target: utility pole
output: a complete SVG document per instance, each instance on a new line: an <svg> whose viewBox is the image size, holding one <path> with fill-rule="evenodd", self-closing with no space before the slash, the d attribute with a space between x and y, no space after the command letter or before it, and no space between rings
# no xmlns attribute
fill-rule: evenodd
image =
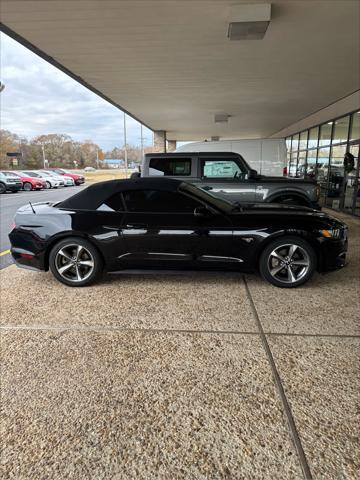
<svg viewBox="0 0 360 480"><path fill-rule="evenodd" d="M42 142L41 146L43 159L43 167L46 168L46 161L44 148L44 144Z"/></svg>
<svg viewBox="0 0 360 480"><path fill-rule="evenodd" d="M143 130L143 126L141 123L141 162L143 161L144 155L144 145Z"/></svg>
<svg viewBox="0 0 360 480"><path fill-rule="evenodd" d="M125 170L125 176L127 179L128 173L128 166L127 149L127 144L126 125L126 115L124 111L124 152Z"/></svg>

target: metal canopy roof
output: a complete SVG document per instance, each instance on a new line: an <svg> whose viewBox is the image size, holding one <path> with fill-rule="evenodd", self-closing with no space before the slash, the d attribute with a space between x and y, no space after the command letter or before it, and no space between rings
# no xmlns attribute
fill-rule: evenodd
<svg viewBox="0 0 360 480"><path fill-rule="evenodd" d="M356 0L309 1L305 0L273 1L270 24L263 40L249 40L229 41L227 34L233 4L262 3L266 1L206 0L101 0L17 0L1 0L3 30L151 128L155 130L166 130L168 139L186 140L201 139L216 136L223 138L244 138L267 137L302 118L359 89L360 55L359 29L360 17L360 2ZM227 123L214 123L215 114L226 114L230 116Z"/></svg>

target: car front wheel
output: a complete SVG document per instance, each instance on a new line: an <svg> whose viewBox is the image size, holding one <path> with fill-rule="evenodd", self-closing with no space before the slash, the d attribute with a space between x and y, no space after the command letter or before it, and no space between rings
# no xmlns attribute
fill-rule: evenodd
<svg viewBox="0 0 360 480"><path fill-rule="evenodd" d="M316 268L317 262L317 258L314 250L308 242L299 237L287 236L273 241L264 249L260 257L259 268L263 278L275 286L286 288L293 288L303 284L311 278Z"/></svg>
<svg viewBox="0 0 360 480"><path fill-rule="evenodd" d="M77 287L87 286L93 283L99 279L103 270L103 264L102 259L98 251L91 243L84 239L75 237L71 237L57 243L51 250L49 258L49 266L52 273L59 281L68 286Z"/></svg>

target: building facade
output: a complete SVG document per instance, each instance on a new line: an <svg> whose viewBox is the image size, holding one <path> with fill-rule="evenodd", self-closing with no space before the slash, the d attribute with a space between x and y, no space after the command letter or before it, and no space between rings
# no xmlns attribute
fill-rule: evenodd
<svg viewBox="0 0 360 480"><path fill-rule="evenodd" d="M360 216L360 181L359 177L360 123L360 111L356 110L340 117L332 119L326 122L298 132L286 138L288 161L288 175L294 177L311 177L317 180L321 187L321 193L320 204ZM353 155L354 164L352 168L352 156L346 169L344 165L344 158L346 153Z"/></svg>

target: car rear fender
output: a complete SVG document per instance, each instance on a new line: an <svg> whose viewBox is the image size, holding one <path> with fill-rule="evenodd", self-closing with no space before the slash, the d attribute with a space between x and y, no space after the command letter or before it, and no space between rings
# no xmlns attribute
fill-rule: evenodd
<svg viewBox="0 0 360 480"><path fill-rule="evenodd" d="M96 248L104 263L105 266L106 261L102 252L97 243L91 236L87 235L82 232L72 231L68 231L66 232L62 232L52 237L47 245L45 250L44 261L44 268L46 271L49 270L49 259L50 253L53 247L60 241L65 239L69 237L77 237L85 239L91 243Z"/></svg>

